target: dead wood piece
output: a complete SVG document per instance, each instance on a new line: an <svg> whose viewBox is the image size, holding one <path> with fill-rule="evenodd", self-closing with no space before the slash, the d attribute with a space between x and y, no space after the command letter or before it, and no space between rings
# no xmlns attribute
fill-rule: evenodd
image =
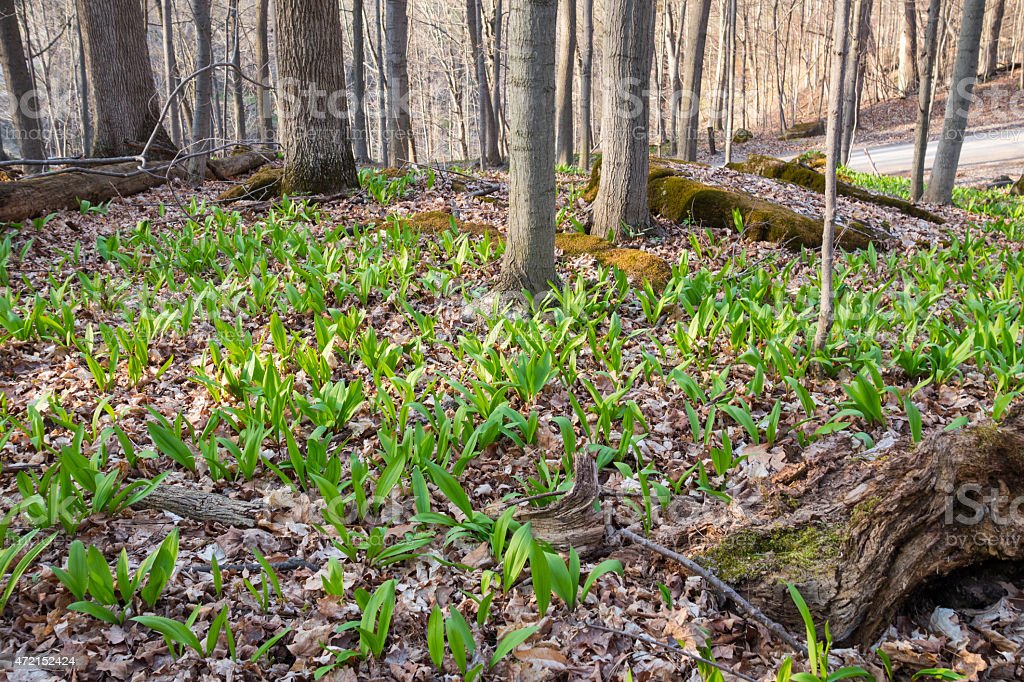
<svg viewBox="0 0 1024 682"><path fill-rule="evenodd" d="M597 504L600 487L598 483L596 462L585 454L577 454L573 463L575 482L569 493L555 503L539 509L525 509L518 512L515 518L522 523L530 522L535 536L548 542L556 551L568 551L571 546L583 557L605 546L605 528L602 515Z"/></svg>
<svg viewBox="0 0 1024 682"><path fill-rule="evenodd" d="M182 517L204 522L216 522L233 527L250 528L255 526L257 514L266 509L261 503L234 500L219 494L200 491L173 485L160 485L134 507L169 512Z"/></svg>

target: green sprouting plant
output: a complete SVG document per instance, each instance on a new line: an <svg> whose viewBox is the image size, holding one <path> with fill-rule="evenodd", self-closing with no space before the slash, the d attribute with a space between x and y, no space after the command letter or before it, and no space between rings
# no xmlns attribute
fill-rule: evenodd
<svg viewBox="0 0 1024 682"><path fill-rule="evenodd" d="M963 680L967 679L967 676L947 668L925 668L914 673L911 678L912 682L925 678L952 681ZM894 678L894 668L893 663L889 655L883 649L879 648L874 651L881 661L888 681L893 682Z"/></svg>
<svg viewBox="0 0 1024 682"><path fill-rule="evenodd" d="M1 615L15 590L19 581L36 559L53 541L58 533L54 533L32 544L40 530L34 529L20 536L15 535L12 543L8 544L6 520L0 526L0 537L3 541L0 545L0 578L6 577L6 581L0 594L0 613Z"/></svg>
<svg viewBox="0 0 1024 682"><path fill-rule="evenodd" d="M110 206L110 202L95 204L85 199L79 199L78 201L80 214L85 215L105 215L108 213Z"/></svg>
<svg viewBox="0 0 1024 682"><path fill-rule="evenodd" d="M344 595L344 571L339 561L335 557L331 557L328 562L326 573L322 577L322 583L324 590L328 595L340 597Z"/></svg>
<svg viewBox="0 0 1024 682"><path fill-rule="evenodd" d="M347 424L358 411L365 401L365 394L362 380L357 380L349 384L342 380L337 382L328 382L313 390L311 399L300 398L297 402L298 409L315 425L330 430L334 430Z"/></svg>
<svg viewBox="0 0 1024 682"><path fill-rule="evenodd" d="M105 451L101 448L91 459L82 454L82 441L84 437L84 429L80 427L71 443L62 447L57 459L61 472L68 474L77 485L76 495L82 508L93 514L100 513L115 514L139 502L152 493L167 475L165 471L151 480L136 480L126 485L122 485L126 474L116 467L104 474L101 469L105 464ZM74 490L74 486L68 486L68 490ZM91 496L91 500L87 500L86 496Z"/></svg>
<svg viewBox="0 0 1024 682"><path fill-rule="evenodd" d="M358 649L350 649L332 650L335 659L332 663L322 666L315 671L314 678L319 679L339 666L352 659L364 660L370 656L381 658L388 637L396 602L395 590L396 582L393 578L379 586L372 595L362 588L356 590L355 597L361 613L361 619L348 622L338 627L336 632L357 631L359 640Z"/></svg>
<svg viewBox="0 0 1024 682"><path fill-rule="evenodd" d="M557 370L553 365L554 359L549 349L538 355L523 352L515 361L508 363L508 377L510 386L523 401L529 404L538 396L546 385L556 375Z"/></svg>
<svg viewBox="0 0 1024 682"><path fill-rule="evenodd" d="M247 591L251 594L263 613L267 613L271 604L272 597L276 594L278 600L284 599L278 575L273 567L258 549L253 548L254 555L262 569L258 581L258 586L247 578L243 578L243 583Z"/></svg>
<svg viewBox="0 0 1024 682"><path fill-rule="evenodd" d="M845 408L835 416L835 420L841 419L846 416L856 416L871 424L885 425L886 421L882 400L884 391L881 385L880 377L869 378L864 372L842 387L849 397Z"/></svg>
<svg viewBox="0 0 1024 682"><path fill-rule="evenodd" d="M175 528L161 543L157 550L145 558L134 573L130 572L127 551L122 548L113 573L101 552L94 545L87 548L79 541L72 542L65 568L52 567L53 572L77 600L69 606L70 610L88 614L107 623L123 625L134 608L135 597L139 597L150 609L155 605L174 572L178 551L178 532Z"/></svg>
<svg viewBox="0 0 1024 682"><path fill-rule="evenodd" d="M809 672L788 673L791 667L784 664L785 676L780 671L779 682L832 682L848 679L874 680L873 676L861 667L849 666L830 672L828 659L832 644L832 640L828 624L825 625L825 641L819 641L812 615L801 594L793 584L787 583L788 590L799 611L805 625L806 633Z"/></svg>
<svg viewBox="0 0 1024 682"><path fill-rule="evenodd" d="M183 418L180 414L173 425L159 414L153 413L157 420L147 424L147 429L157 450L168 457L181 466L192 472L196 471L195 455L183 439Z"/></svg>
<svg viewBox="0 0 1024 682"><path fill-rule="evenodd" d="M427 636L430 659L438 669L443 670L446 647L450 653L459 672L467 682L479 679L486 669L492 669L506 656L538 631L536 625L510 631L498 642L490 659L479 660L479 651L472 630L463 615L454 607L449 608L447 618L436 603L428 620Z"/></svg>

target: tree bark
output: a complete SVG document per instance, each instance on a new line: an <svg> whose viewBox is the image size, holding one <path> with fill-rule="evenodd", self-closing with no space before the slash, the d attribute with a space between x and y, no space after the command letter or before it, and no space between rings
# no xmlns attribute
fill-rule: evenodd
<svg viewBox="0 0 1024 682"><path fill-rule="evenodd" d="M481 168L491 165L498 165L500 161L497 125L492 103L482 39L482 11L479 0L466 0L467 30L469 35L471 56L473 60L477 83L479 106L478 118Z"/></svg>
<svg viewBox="0 0 1024 682"><path fill-rule="evenodd" d="M205 177L206 163L211 145L213 118L213 96L214 90L213 71L209 68L212 63L212 33L211 0L191 0L193 17L197 40L195 68L198 73L195 79L196 101L193 109L192 132L192 145L189 149L190 153L195 155L187 164L189 181L194 185L200 184Z"/></svg>
<svg viewBox="0 0 1024 682"><path fill-rule="evenodd" d="M918 97L918 109L915 130L914 153L911 176L911 198L914 202L921 200L924 190L924 170L929 134L932 105L933 86L936 66L939 21L942 10L942 0L930 0L924 39L924 55L921 68L921 85Z"/></svg>
<svg viewBox="0 0 1024 682"><path fill-rule="evenodd" d="M230 0L228 21L232 29L231 61L233 68L231 74L233 109L235 128L235 139L240 142L247 140L247 115L244 101L243 80L241 69L240 44L241 40L240 32L240 22L238 6L238 0Z"/></svg>
<svg viewBox="0 0 1024 682"><path fill-rule="evenodd" d="M0 59L6 84L12 100L10 108L22 159L39 160L47 158L46 146L40 123L41 111L41 99L37 96L33 83L18 21L14 0L0 0Z"/></svg>
<svg viewBox="0 0 1024 682"><path fill-rule="evenodd" d="M585 170L589 170L591 165L591 151L594 145L592 108L593 102L593 36L594 32L593 9L594 0L582 0L582 42L579 49L580 67L580 144L581 148L580 161L580 167Z"/></svg>
<svg viewBox="0 0 1024 682"><path fill-rule="evenodd" d="M341 24L336 0L275 0L277 52L281 94L281 138L287 152L282 187L284 193L332 194L358 185L348 126L347 97L344 76L344 65L341 59L324 59L325 55L341 56L343 52Z"/></svg>
<svg viewBox="0 0 1024 682"><path fill-rule="evenodd" d="M389 130L392 136L389 145L388 165L397 166L406 161L413 160L413 136L410 106L407 53L408 43L408 9L407 0L387 0L388 90Z"/></svg>
<svg viewBox="0 0 1024 682"><path fill-rule="evenodd" d="M606 92L601 130L602 168L602 181L594 206L593 234L615 241L623 225L642 230L649 225L650 215L648 206L649 134L648 126L650 101L646 94L649 90L653 55L654 6L650 0L608 0L604 44L604 80Z"/></svg>
<svg viewBox="0 0 1024 682"><path fill-rule="evenodd" d="M666 29L665 37L666 43L665 47L668 61L668 73L669 107L670 111L669 124L670 155L678 155L679 145L680 105L681 84L680 75L681 49L682 42L679 38L678 32L682 27L676 27L672 3L667 3L665 15Z"/></svg>
<svg viewBox="0 0 1024 682"><path fill-rule="evenodd" d="M165 98L171 100L174 91L180 82L174 46L173 0L161 0L160 6L162 21L163 55L165 82ZM180 147L183 143L181 125L179 101L175 96L168 107L168 116L170 120L170 135L173 143Z"/></svg>
<svg viewBox="0 0 1024 682"><path fill-rule="evenodd" d="M160 107L150 63L150 55L146 39L146 21L139 0L75 0L82 25L87 65L90 77L92 108L95 113L95 137L90 157L126 156L140 153L155 129L156 137L150 152L154 158L173 156L176 150L159 117Z"/></svg>
<svg viewBox="0 0 1024 682"><path fill-rule="evenodd" d="M555 149L555 28L557 16L557 0L511 0L509 28L509 79L507 93L510 128L510 160L509 223L506 248L495 291L517 294L523 291L537 294L547 290L556 279L554 263L554 245L556 210Z"/></svg>
<svg viewBox="0 0 1024 682"><path fill-rule="evenodd" d="M77 66L80 106L80 123L82 139L82 155L85 156L92 147L93 129L87 70L83 36L81 28L81 21L76 21L76 34L78 45Z"/></svg>
<svg viewBox="0 0 1024 682"><path fill-rule="evenodd" d="M365 106L366 91L365 68L365 53L363 23L363 0L353 0L352 6L353 10L352 28L353 36L352 87L354 99L353 126L352 134L355 159L357 163L370 163Z"/></svg>
<svg viewBox="0 0 1024 682"><path fill-rule="evenodd" d="M693 0L690 4L690 13L687 19L686 32L686 49L680 97L683 125L680 156L686 161L697 161L697 145L700 133L699 123L701 91L703 76L703 70L711 0Z"/></svg>
<svg viewBox="0 0 1024 682"><path fill-rule="evenodd" d="M376 0L375 9L376 41L375 51L377 67L377 91L378 113L378 124L380 135L380 158L383 163L387 163L390 158L390 149L389 138L391 134L390 127L390 119L388 115L387 82L387 66L384 56L383 13L383 4L386 0Z"/></svg>
<svg viewBox="0 0 1024 682"><path fill-rule="evenodd" d="M867 49L867 43L870 32L870 19L872 7L872 0L857 0L852 22L853 32L853 42L848 51L846 68L844 73L842 131L840 158L841 163L848 164L856 130L864 71L864 59Z"/></svg>
<svg viewBox="0 0 1024 682"><path fill-rule="evenodd" d="M981 61L979 69L979 75L982 80L987 80L995 74L998 67L999 49L999 42L1006 5L1005 0L995 0L986 15L984 33L984 48L981 53Z"/></svg>
<svg viewBox="0 0 1024 682"><path fill-rule="evenodd" d="M919 84L919 79L917 59L917 24L915 0L902 0L901 29L898 76L898 88L902 97L916 92Z"/></svg>
<svg viewBox="0 0 1024 682"><path fill-rule="evenodd" d="M574 164L573 98L575 57L577 41L576 36L576 0L560 0L557 22L556 99L556 164L570 166Z"/></svg>
<svg viewBox="0 0 1024 682"><path fill-rule="evenodd" d="M257 86L257 112L260 140L265 143L271 143L274 138L273 107L271 96L271 89L262 85L270 85L271 79L269 41L269 0L257 0L256 39L256 46L255 55L257 70L257 77L261 85Z"/></svg>
<svg viewBox="0 0 1024 682"><path fill-rule="evenodd" d="M727 19L727 71L725 81L727 92L725 100L725 142L724 160L727 165L732 162L732 153L734 126L735 80L736 71L735 62L737 50L737 9L736 0L725 0L728 8Z"/></svg>
<svg viewBox="0 0 1024 682"><path fill-rule="evenodd" d="M834 319L834 249L837 194L837 172L841 143L844 79L849 38L850 0L835 0L833 32L833 53L829 87L827 128L826 133L825 208L821 263L821 290L819 315L813 349L818 353L825 350Z"/></svg>
<svg viewBox="0 0 1024 682"><path fill-rule="evenodd" d="M981 33L986 0L965 0L957 49L957 55L947 99L944 125L928 186L924 194L925 199L931 203L950 204L963 141L967 125L969 109L976 83Z"/></svg>

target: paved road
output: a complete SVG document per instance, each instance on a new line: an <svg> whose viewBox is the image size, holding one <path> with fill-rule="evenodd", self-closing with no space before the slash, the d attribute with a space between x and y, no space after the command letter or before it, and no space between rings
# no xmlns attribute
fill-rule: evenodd
<svg viewBox="0 0 1024 682"><path fill-rule="evenodd" d="M968 134L964 141L959 164L961 168L974 166L1004 163L1024 162L1024 129L1008 130L981 131ZM913 152L913 145L908 143L868 148L866 155L862 147L855 145L855 149L851 155L850 167L860 172L874 172L891 175L909 174L912 168ZM935 141L929 144L925 162L926 170L930 169L939 142Z"/></svg>

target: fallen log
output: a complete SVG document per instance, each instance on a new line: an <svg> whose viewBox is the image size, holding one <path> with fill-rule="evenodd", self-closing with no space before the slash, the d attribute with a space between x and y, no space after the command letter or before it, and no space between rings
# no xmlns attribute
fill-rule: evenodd
<svg viewBox="0 0 1024 682"><path fill-rule="evenodd" d="M217 522L231 527L250 528L255 526L257 514L266 508L260 503L235 500L216 493L205 492L175 485L160 485L133 507L137 508L171 512L178 516L204 522Z"/></svg>
<svg viewBox="0 0 1024 682"><path fill-rule="evenodd" d="M184 168L177 167L171 168L164 162L142 172L135 161L92 167L85 169L30 177L12 182L0 183L0 222L20 222L57 210L78 208L82 199L95 204L119 197L133 195L161 185L169 180L184 178ZM246 173L267 163L269 159L266 154L251 151L211 160L208 165L208 177L221 179L233 177Z"/></svg>

